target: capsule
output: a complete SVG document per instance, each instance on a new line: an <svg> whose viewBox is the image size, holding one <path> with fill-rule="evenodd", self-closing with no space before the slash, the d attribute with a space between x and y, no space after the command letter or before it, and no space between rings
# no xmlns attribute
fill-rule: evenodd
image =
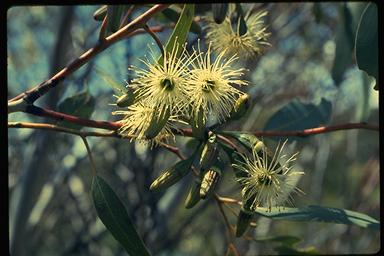
<svg viewBox="0 0 384 256"><path fill-rule="evenodd" d="M204 199L213 192L218 183L219 180L221 175L221 170L215 166L213 166L208 170L206 171L203 177L200 188L200 198Z"/></svg>

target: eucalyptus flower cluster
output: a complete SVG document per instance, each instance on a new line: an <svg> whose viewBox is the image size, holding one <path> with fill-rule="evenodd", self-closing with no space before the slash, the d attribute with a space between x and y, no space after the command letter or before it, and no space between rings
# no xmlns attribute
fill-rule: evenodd
<svg viewBox="0 0 384 256"><path fill-rule="evenodd" d="M221 123L230 117L238 99L245 94L236 87L249 84L241 78L245 69L232 67L237 58L235 54L228 58L224 58L225 51L215 57L211 54L211 48L209 44L207 51L201 51L200 42L197 50L193 48L191 53L187 52L186 45L182 46L175 43L170 51L163 50L162 56L159 60L154 52L150 47L150 57L140 61L146 66L142 68L133 66L129 69L134 72L135 77L127 86L131 93L127 100L128 104L118 104L126 109L116 110L112 114L124 116L121 121L120 135L141 141L148 141L153 144L173 136L173 132L181 125L191 125L203 130L208 119L212 117ZM125 99L128 93L122 97Z"/></svg>

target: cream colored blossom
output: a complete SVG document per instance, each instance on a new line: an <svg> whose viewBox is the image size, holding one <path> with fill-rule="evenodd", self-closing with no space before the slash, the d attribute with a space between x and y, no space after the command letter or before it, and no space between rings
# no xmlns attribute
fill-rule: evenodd
<svg viewBox="0 0 384 256"><path fill-rule="evenodd" d="M146 142L152 145L156 144L162 141L165 141L170 138L175 139L171 129L175 128L174 123L177 119L177 117L173 116L170 117L162 129L156 137L150 140L147 139L145 134L151 123L153 119L161 116L161 114L153 108L145 105L141 102L135 104L128 107L127 110L120 110L112 112L112 114L117 115L125 115L119 122L121 123L121 127L118 131L121 136L130 138L131 141L135 139L141 142Z"/></svg>
<svg viewBox="0 0 384 256"><path fill-rule="evenodd" d="M257 151L255 147L253 150L251 159L244 155L241 155L242 161L233 164L233 167L247 173L246 177L237 178L243 186L242 193L244 201L252 200L252 204L251 209L261 206L262 207L268 207L270 211L272 206L280 206L287 202L292 205L294 200L290 194L292 192L299 193L303 193L300 189L296 187L296 183L298 180L298 175L302 175L305 173L292 170L291 163L296 160L297 152L288 159L281 153L287 141L285 141L281 146L280 142L272 158L268 155L266 146L261 149L263 150Z"/></svg>
<svg viewBox="0 0 384 256"><path fill-rule="evenodd" d="M232 26L231 21L231 16L233 16L234 12L229 12L229 14L221 24L217 24L210 18L208 18L207 31L207 41L212 43L212 47L216 53L220 53L226 49L229 57L237 53L240 58L245 59L253 58L261 54L266 47L270 45L267 40L270 35L266 30L263 19L267 15L267 11L262 11L255 13L248 11L244 18L247 28L247 32L240 36L240 17Z"/></svg>
<svg viewBox="0 0 384 256"><path fill-rule="evenodd" d="M205 121L209 115L215 115L220 121L224 121L230 114L238 97L244 93L234 87L235 84L240 86L248 84L247 82L239 78L243 75L244 68L232 68L233 62L238 58L234 55L228 59L224 59L225 51L222 52L211 62L211 49L210 45L205 53L200 50L200 44L199 46L196 60L192 63L192 67L188 81L188 92L189 103L192 107L192 114L196 119L198 115L198 111L203 111L203 117Z"/></svg>
<svg viewBox="0 0 384 256"><path fill-rule="evenodd" d="M155 54L150 47L150 53L152 60L147 59L142 61L146 67L145 69L134 67L129 68L138 76L130 82L135 89L135 95L137 95L137 101L142 101L145 105L155 107L160 110L170 109L173 114L186 111L186 92L188 85L187 76L188 78L188 66L195 56L191 55L185 55L185 46L181 51L180 57L178 57L179 45L175 44L172 50L168 52L164 50L165 53L162 57L162 63L159 64L156 54Z"/></svg>

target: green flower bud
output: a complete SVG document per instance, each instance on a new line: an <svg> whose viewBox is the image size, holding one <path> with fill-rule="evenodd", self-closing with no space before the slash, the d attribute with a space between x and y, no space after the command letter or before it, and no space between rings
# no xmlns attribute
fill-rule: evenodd
<svg viewBox="0 0 384 256"><path fill-rule="evenodd" d="M176 183L189 173L192 164L194 159L194 155L189 158L178 162L174 165L168 169L167 169L157 178L153 181L150 187L150 190L155 192L162 191L168 188Z"/></svg>
<svg viewBox="0 0 384 256"><path fill-rule="evenodd" d="M154 110L151 121L149 126L145 132L145 135L147 139L151 139L157 136L159 132L160 132L167 122L170 116L170 110L171 109L167 108L164 110L159 112Z"/></svg>
<svg viewBox="0 0 384 256"><path fill-rule="evenodd" d="M253 214L247 211L244 211L244 209L241 209L237 220L236 231L236 237L239 237L243 235L247 229L252 219L253 215Z"/></svg>
<svg viewBox="0 0 384 256"><path fill-rule="evenodd" d="M204 147L202 154L201 153L200 164L202 169L205 170L209 169L216 160L219 152L219 147L216 134L210 132L208 136L210 136L209 137Z"/></svg>
<svg viewBox="0 0 384 256"><path fill-rule="evenodd" d="M213 192L218 182L221 175L221 170L215 166L213 166L208 170L206 171L203 177L200 188L200 198L204 199Z"/></svg>
<svg viewBox="0 0 384 256"><path fill-rule="evenodd" d="M224 20L226 16L228 10L229 4L227 3L221 3L219 4L212 4L212 9L214 21L218 24L221 24Z"/></svg>
<svg viewBox="0 0 384 256"><path fill-rule="evenodd" d="M195 179L191 186L185 202L185 207L188 209L192 208L194 206L199 202L200 198L200 194L199 194L201 183L199 179Z"/></svg>
<svg viewBox="0 0 384 256"><path fill-rule="evenodd" d="M205 131L205 127L204 112L202 108L199 108L199 112L198 110L195 115L191 117L190 122L190 123L192 130L192 134L195 138L200 139L204 139Z"/></svg>
<svg viewBox="0 0 384 256"><path fill-rule="evenodd" d="M235 120L239 119L244 116L250 107L251 105L251 99L249 95L247 94L242 94L236 101L234 107L231 112L230 115L230 120Z"/></svg>
<svg viewBox="0 0 384 256"><path fill-rule="evenodd" d="M126 94L125 94L119 97L116 103L118 107L127 107L133 104L135 100L135 96L134 91L132 88L133 87L128 87Z"/></svg>

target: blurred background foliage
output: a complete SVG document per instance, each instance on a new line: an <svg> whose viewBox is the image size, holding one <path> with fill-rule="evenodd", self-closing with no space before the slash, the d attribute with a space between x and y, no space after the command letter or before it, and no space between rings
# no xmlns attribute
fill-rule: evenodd
<svg viewBox="0 0 384 256"><path fill-rule="evenodd" d="M353 52L354 38L357 22L366 3L353 2L345 3L297 3L243 4L244 8L265 8L269 13L265 20L272 35L269 41L272 45L261 57L241 64L249 70L245 77L251 84L245 89L254 100L251 110L241 119L226 125L227 130L255 131L264 129L271 117L292 101L320 106L323 101L331 105L322 124L338 124L350 122L365 122L379 124L378 91L373 90L374 82L357 67ZM10 242L16 255L125 255L125 251L108 232L97 217L90 195L91 170L85 147L80 138L71 135L25 129L8 129L8 162ZM162 169L169 166L177 160L176 156L161 148L149 149L133 142L111 138L89 138L99 174L104 177L123 201L138 230L149 249L156 255L224 255L227 244L224 223L213 200L204 200L191 210L184 209L184 200L193 176L189 175L179 183L161 194L150 193L148 187ZM289 152L301 151L296 167L307 172L298 185L307 195L295 197L295 205L299 207L312 204L348 209L367 214L379 220L379 136L377 132L362 130L348 130L312 136L304 139L290 141ZM23 6L10 8L7 12L7 51L8 99L42 82L91 47L97 42L100 24L91 17L99 6ZM56 109L63 100L79 92L85 92L89 96L91 119L117 121L111 113L115 108L112 88L96 73L98 68L123 84L131 79L127 69L129 65L141 65L138 59L146 54L146 45L153 41L149 35L141 34L117 43L96 57L37 102L39 106ZM250 231L254 238L280 236L297 236L297 248L314 248L322 254L374 253L380 248L380 232L355 226L310 222L273 221L260 217L255 228ZM241 255L277 254L283 242L249 241L239 238L235 243ZM240 199L240 191L231 171L227 167L218 189L219 194ZM8 115L8 121L54 122L21 113ZM190 152L194 145L185 138L177 138L177 144L184 153ZM210 4L196 5L196 16L211 15ZM167 29L157 34L164 44L172 30L166 25ZM148 25L170 23L160 15ZM236 216L226 207L231 225L236 223ZM149 7L141 6L134 11L134 18ZM196 43L198 35L190 33L188 42ZM266 139L267 145L276 145L276 140Z"/></svg>

